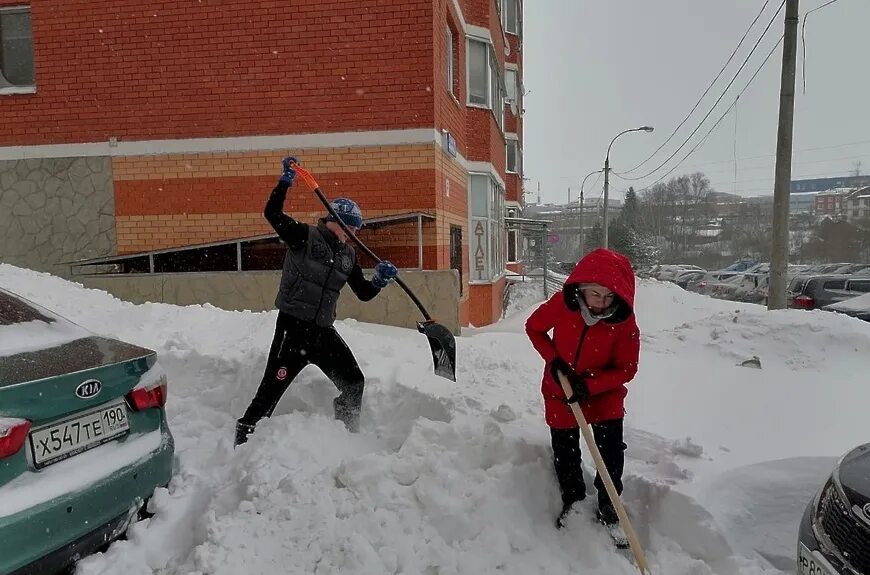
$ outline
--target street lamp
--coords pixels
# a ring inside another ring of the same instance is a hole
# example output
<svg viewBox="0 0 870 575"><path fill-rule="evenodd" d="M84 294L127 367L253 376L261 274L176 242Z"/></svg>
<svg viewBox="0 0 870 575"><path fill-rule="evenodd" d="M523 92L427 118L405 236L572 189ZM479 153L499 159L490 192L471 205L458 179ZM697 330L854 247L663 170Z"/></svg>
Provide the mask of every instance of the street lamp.
<svg viewBox="0 0 870 575"><path fill-rule="evenodd" d="M587 174L582 181L580 190L579 205L580 209L579 220L579 254L578 261L583 257L585 249L584 240L584 199L583 190L586 180L592 175L601 173L603 171L599 169Z"/></svg>
<svg viewBox="0 0 870 575"><path fill-rule="evenodd" d="M654 128L651 126L642 126L642 127L626 130L616 135L610 143L608 147L604 167L604 204L603 227L603 248L609 248L609 237L608 233L609 227L609 173L610 169L609 162L609 156L611 148L614 142L621 136L628 133L641 131L646 132L653 132Z"/></svg>

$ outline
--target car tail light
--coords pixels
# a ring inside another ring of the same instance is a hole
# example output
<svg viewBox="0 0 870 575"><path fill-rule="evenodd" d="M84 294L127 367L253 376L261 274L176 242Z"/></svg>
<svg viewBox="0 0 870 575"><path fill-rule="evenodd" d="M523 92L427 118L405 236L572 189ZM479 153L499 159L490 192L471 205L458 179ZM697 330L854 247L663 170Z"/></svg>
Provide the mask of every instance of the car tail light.
<svg viewBox="0 0 870 575"><path fill-rule="evenodd" d="M699 282L698 282L697 286L700 288L705 288L707 284L703 281Z"/></svg>
<svg viewBox="0 0 870 575"><path fill-rule="evenodd" d="M167 399L168 385L167 376L159 364L155 364L149 371L144 374L137 385L127 396L128 401L132 409L136 411L140 411L152 408L165 406Z"/></svg>
<svg viewBox="0 0 870 575"><path fill-rule="evenodd" d="M6 458L16 454L21 449L25 442L31 426L31 422L23 419L0 418L0 459Z"/></svg>
<svg viewBox="0 0 870 575"><path fill-rule="evenodd" d="M793 307L800 309L810 310L814 309L815 305L814 299L812 297L805 295L794 297L793 302Z"/></svg>

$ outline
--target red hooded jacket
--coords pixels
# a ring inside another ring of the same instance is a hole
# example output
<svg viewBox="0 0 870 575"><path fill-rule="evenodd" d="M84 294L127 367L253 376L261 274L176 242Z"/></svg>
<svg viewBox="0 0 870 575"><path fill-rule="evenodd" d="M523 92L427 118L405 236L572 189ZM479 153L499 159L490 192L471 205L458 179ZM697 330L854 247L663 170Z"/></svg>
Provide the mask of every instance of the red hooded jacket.
<svg viewBox="0 0 870 575"><path fill-rule="evenodd" d="M604 249L597 249L584 257L576 266L561 291L555 294L532 313L525 325L527 335L546 363L541 390L544 398L546 422L552 428L577 428L577 423L560 384L551 376L551 362L559 356L585 378L591 397L580 406L590 424L624 417L624 399L627 394L626 384L633 379L637 371L640 347L640 335L634 313L635 279L628 259L618 253ZM618 312L588 327L576 305L568 304L580 285L593 282L609 289L621 300L616 302Z"/></svg>

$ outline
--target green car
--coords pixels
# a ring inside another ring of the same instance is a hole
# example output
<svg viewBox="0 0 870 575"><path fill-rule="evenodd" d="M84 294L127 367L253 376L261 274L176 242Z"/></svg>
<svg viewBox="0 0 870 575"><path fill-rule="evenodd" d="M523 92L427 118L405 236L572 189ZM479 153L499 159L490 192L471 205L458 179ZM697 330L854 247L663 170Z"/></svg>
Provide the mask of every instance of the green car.
<svg viewBox="0 0 870 575"><path fill-rule="evenodd" d="M167 380L154 351L94 334L21 297L0 289L0 575L53 574L123 535L131 521L144 512L145 504L157 487L166 486L172 476L174 444L165 415Z"/></svg>

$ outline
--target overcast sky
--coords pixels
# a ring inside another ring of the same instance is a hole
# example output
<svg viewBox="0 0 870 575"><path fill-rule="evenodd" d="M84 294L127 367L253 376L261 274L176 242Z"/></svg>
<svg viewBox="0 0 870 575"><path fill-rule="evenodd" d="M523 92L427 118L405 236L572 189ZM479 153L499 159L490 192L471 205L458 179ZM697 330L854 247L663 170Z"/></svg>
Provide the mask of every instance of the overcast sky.
<svg viewBox="0 0 870 575"><path fill-rule="evenodd" d="M577 200L581 181L587 173L602 168L608 143L622 130L648 124L655 126L655 133L631 133L620 137L611 150L611 167L616 173L630 169L648 157L674 131L719 71L764 4L764 0L527 0L524 15L524 71L525 97L524 154L527 202L535 201L539 181L543 202L565 203L570 185L572 199ZM806 27L806 95L802 86L802 45L798 45L793 179L844 175L854 171L854 162L863 161L862 174L870 174L870 45L866 33L870 15L870 0L840 0L808 16ZM747 90L704 144L667 178L694 171L705 171L717 191L734 192L745 196L772 194L782 53L780 45ZM612 195L618 199L631 183L638 190L653 183L683 158L728 108L783 33L784 7L746 66L705 123L684 148L660 170L642 180L630 183L612 177ZM771 0L729 66L688 121L661 151L630 176L643 176L670 156L710 110L782 2ZM587 198L600 196L604 181L591 176L583 191ZM823 4L827 0L800 0L800 15Z"/></svg>

